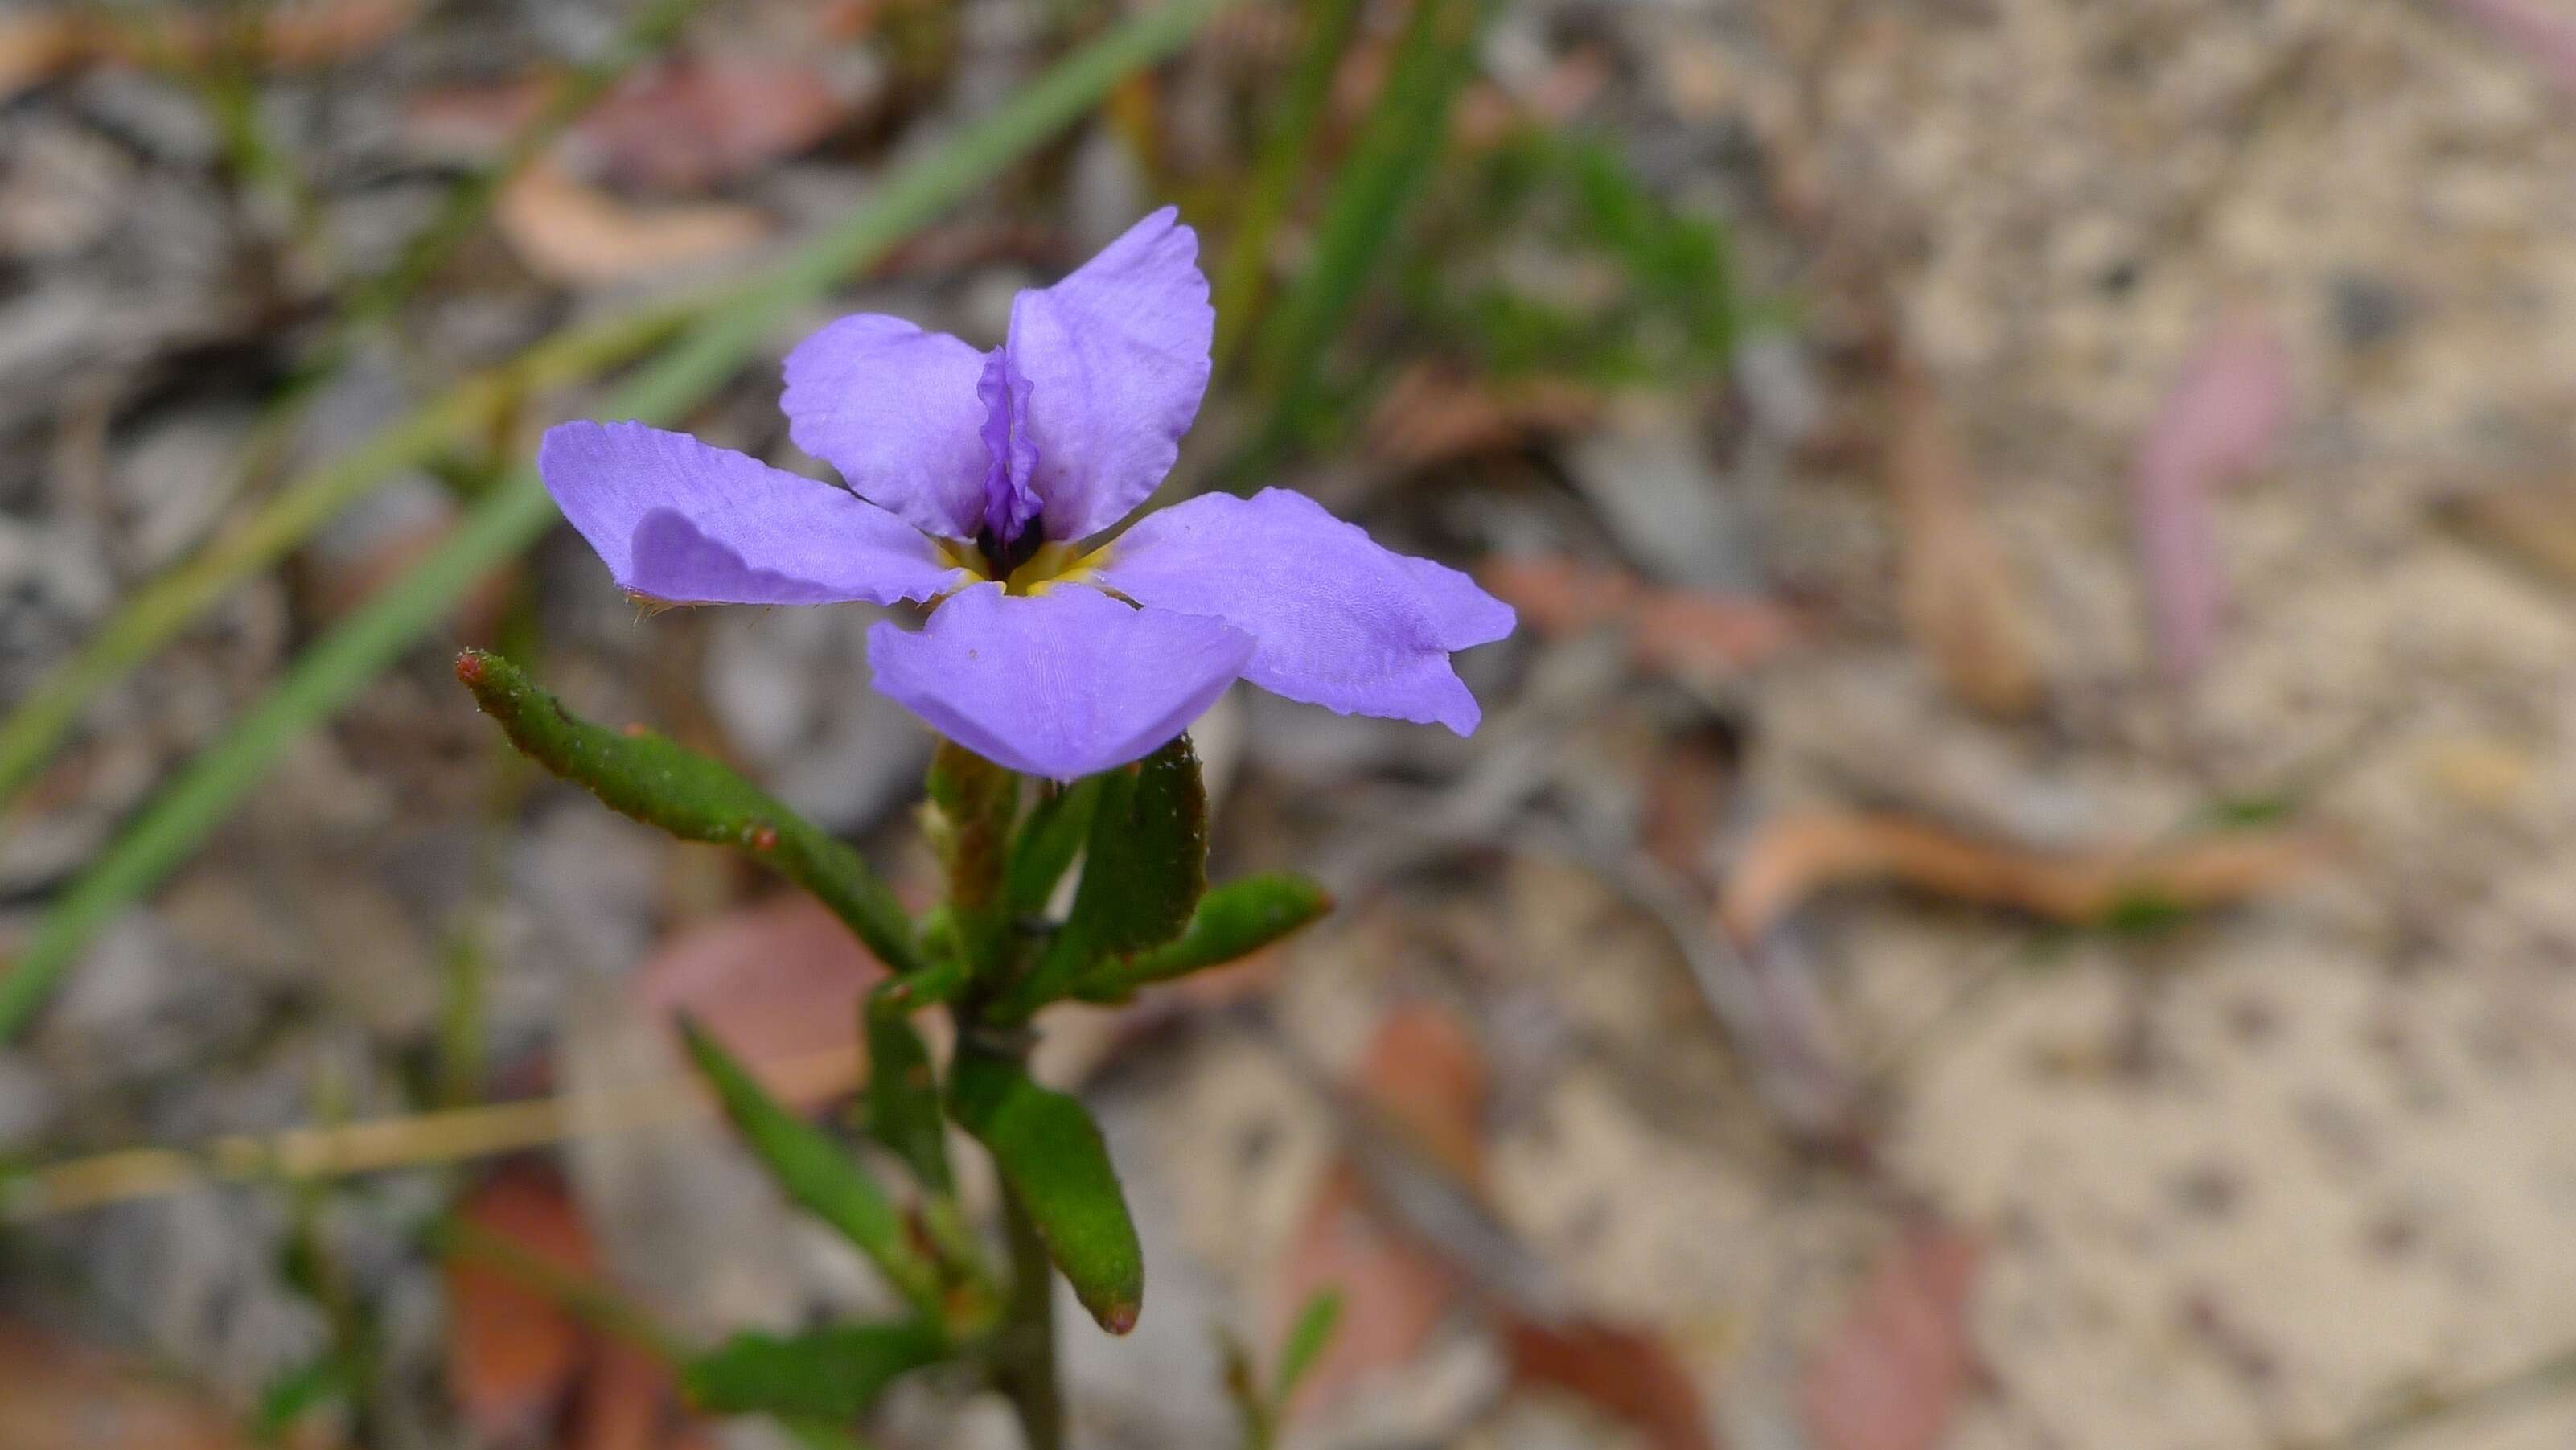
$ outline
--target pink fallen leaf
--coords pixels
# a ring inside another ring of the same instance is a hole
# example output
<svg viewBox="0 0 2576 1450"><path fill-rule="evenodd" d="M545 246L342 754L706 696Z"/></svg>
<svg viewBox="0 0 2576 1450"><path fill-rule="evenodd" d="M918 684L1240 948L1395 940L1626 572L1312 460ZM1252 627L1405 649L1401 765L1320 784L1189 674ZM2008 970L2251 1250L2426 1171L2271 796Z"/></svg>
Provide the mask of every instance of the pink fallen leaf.
<svg viewBox="0 0 2576 1450"><path fill-rule="evenodd" d="M671 938L637 973L636 987L643 1004L657 1015L688 1012L776 1092L789 1093L796 1087L771 1069L811 1062L828 1054L857 1052L857 1009L861 997L885 972L838 918L803 893L789 893L694 926Z"/></svg>
<svg viewBox="0 0 2576 1450"><path fill-rule="evenodd" d="M2530 0L2447 0L2453 10L2493 34L2505 47L2521 54L2561 88L2576 95L2576 15Z"/></svg>
<svg viewBox="0 0 2576 1450"><path fill-rule="evenodd" d="M2217 637L2226 589L2216 549L2213 494L2264 464L2288 418L2292 399L2286 348L2267 319L2248 313L2225 320L2188 360L2142 440L2131 476L2138 545L2154 644L2161 672L2169 682L2187 682L2205 665Z"/></svg>
<svg viewBox="0 0 2576 1450"><path fill-rule="evenodd" d="M1813 1450L1934 1450L1975 1366L1965 1315L1980 1256L1976 1242L1954 1230L1929 1226L1906 1235L1872 1274L1852 1308L1805 1365L1799 1384L1799 1410Z"/></svg>

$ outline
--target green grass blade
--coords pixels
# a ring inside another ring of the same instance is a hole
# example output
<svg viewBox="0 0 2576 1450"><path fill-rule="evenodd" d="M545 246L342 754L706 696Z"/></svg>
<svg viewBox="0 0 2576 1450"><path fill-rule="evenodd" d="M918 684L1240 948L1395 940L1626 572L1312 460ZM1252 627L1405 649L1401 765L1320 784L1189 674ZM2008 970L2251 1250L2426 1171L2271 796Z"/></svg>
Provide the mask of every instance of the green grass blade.
<svg viewBox="0 0 2576 1450"><path fill-rule="evenodd" d="M1217 370L1226 371L1243 342L1263 295L1270 244L1310 160L1316 131L1330 96L1331 86L1363 8L1360 0L1305 0L1306 44L1256 161L1246 200L1235 217L1213 288L1216 323L1213 351Z"/></svg>
<svg viewBox="0 0 2576 1450"><path fill-rule="evenodd" d="M1299 441L1312 405L1324 357L1445 145L1455 97L1472 68L1474 48L1490 0L1417 0L1383 88L1329 193L1312 264L1267 321L1255 360L1254 381L1272 403L1272 423L1255 457L1269 457Z"/></svg>
<svg viewBox="0 0 2576 1450"><path fill-rule="evenodd" d="M687 308L666 304L562 332L506 363L466 378L356 447L296 476L253 515L135 593L83 647L39 682L0 724L0 803L25 784L98 692L154 653L245 579L278 563L338 513L400 470L415 465L485 422L516 399L571 383L630 360L676 332L688 320Z"/></svg>
<svg viewBox="0 0 2576 1450"><path fill-rule="evenodd" d="M555 518L554 508L532 466L516 470L493 490L442 545L325 634L262 701L194 761L45 912L17 963L0 980L0 1042L24 1026L80 951L129 903L157 886L222 821L290 743L334 712L440 621L478 578L531 543ZM773 327L837 281L874 263L892 246L1077 119L1125 76L1174 52L1229 0L1177 0L1166 8L1128 20L1062 62L1000 109L904 166L840 224L795 252L616 392L601 415L671 421L741 367Z"/></svg>

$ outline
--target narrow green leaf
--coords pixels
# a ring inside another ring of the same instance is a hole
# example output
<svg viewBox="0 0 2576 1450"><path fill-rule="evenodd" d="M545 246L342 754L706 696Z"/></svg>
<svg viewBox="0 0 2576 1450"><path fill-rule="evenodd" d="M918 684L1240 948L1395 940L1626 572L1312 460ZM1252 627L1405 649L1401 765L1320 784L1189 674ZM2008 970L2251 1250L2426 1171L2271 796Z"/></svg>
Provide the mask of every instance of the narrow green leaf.
<svg viewBox="0 0 2576 1450"><path fill-rule="evenodd" d="M746 1332L691 1360L683 1368L683 1385L696 1409L715 1414L758 1413L847 1421L866 1411L894 1377L949 1357L951 1345L936 1325L915 1321L837 1326L786 1337Z"/></svg>
<svg viewBox="0 0 2576 1450"><path fill-rule="evenodd" d="M905 1161L925 1188L944 1195L954 1191L947 1151L945 1122L936 1077L925 1044L908 1017L898 1010L877 1010L873 1003L862 1011L862 1025L869 1056L865 1099L870 1134Z"/></svg>
<svg viewBox="0 0 2576 1450"><path fill-rule="evenodd" d="M960 1123L988 1148L1006 1185L1028 1215L1053 1262L1072 1285L1077 1298L1108 1333L1123 1334L1133 1328L1141 1308L1143 1265L1140 1244L1099 1129L1078 1099L1038 1086L1013 1059L970 1047L960 1051L951 1071L951 1108Z"/></svg>
<svg viewBox="0 0 2576 1450"><path fill-rule="evenodd" d="M721 764L650 731L616 732L570 715L556 698L534 686L516 666L496 655L471 649L458 657L455 673L521 752L556 774L582 785L611 808L684 839L735 846L770 864L822 901L882 960L901 973L924 966L908 916L892 893L850 846L804 820Z"/></svg>
<svg viewBox="0 0 2576 1450"><path fill-rule="evenodd" d="M680 1026L688 1051L717 1094L725 1112L792 1201L826 1222L874 1261L903 1296L934 1320L944 1311L937 1268L916 1249L894 1204L848 1152L827 1134L777 1103L723 1048L693 1022L683 1018Z"/></svg>
<svg viewBox="0 0 2576 1450"><path fill-rule="evenodd" d="M0 1041L21 1029L88 943L132 901L156 887L219 824L292 742L344 704L437 623L489 570L525 547L558 517L532 465L502 480L446 541L321 637L266 697L194 761L38 919L18 959L0 979ZM1176 0L1114 26L989 114L903 165L826 231L698 316L694 332L606 397L598 415L671 424L741 366L779 324L1081 117L1125 77L1177 50L1229 0Z"/></svg>
<svg viewBox="0 0 2576 1450"><path fill-rule="evenodd" d="M1116 1002L1145 986L1234 961L1277 941L1325 915L1333 905L1330 895L1313 882L1297 876L1264 874L1241 878L1211 888L1200 901L1186 930L1177 940L1143 952L1100 960L1083 976L1073 994L1088 1002Z"/></svg>
<svg viewBox="0 0 2576 1450"><path fill-rule="evenodd" d="M1274 1369L1269 1396L1272 1404L1284 1407L1329 1343L1344 1305L1340 1289L1329 1287L1317 1291L1309 1298L1283 1340L1279 1359Z"/></svg>
<svg viewBox="0 0 2576 1450"><path fill-rule="evenodd" d="M1386 81L1328 195L1310 265L1266 322L1256 357L1255 380L1274 408L1268 432L1251 456L1262 459L1300 440L1327 350L1413 201L1424 192L1423 182L1446 143L1450 114L1458 90L1473 67L1474 43L1491 0L1417 0L1388 70Z"/></svg>
<svg viewBox="0 0 2576 1450"><path fill-rule="evenodd" d="M1071 913L1033 969L989 1015L989 1020L1005 1024L1021 1020L1069 990L1091 964L1106 955L1131 953L1162 945L1181 934L1205 889L1206 801L1199 765L1187 736L1181 736L1133 766L1101 774L1082 876Z"/></svg>
<svg viewBox="0 0 2576 1450"><path fill-rule="evenodd" d="M1315 152L1315 134L1364 6L1360 0L1304 0L1305 39L1298 64L1276 106L1241 205L1232 219L1231 236L1216 271L1213 293L1217 324L1212 351L1221 372L1233 361L1264 293L1274 235Z"/></svg>
<svg viewBox="0 0 2576 1450"><path fill-rule="evenodd" d="M1102 777L1093 775L1046 795L1037 802L1015 834L1005 880L1005 907L1015 916L1028 916L1045 910L1058 884L1087 837L1099 798Z"/></svg>

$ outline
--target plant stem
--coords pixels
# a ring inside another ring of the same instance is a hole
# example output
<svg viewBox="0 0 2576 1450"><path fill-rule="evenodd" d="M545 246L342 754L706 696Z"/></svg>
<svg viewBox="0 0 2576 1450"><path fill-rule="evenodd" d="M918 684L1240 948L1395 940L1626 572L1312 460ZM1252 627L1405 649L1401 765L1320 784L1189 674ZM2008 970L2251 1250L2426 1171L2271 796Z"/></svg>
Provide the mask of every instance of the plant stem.
<svg viewBox="0 0 2576 1450"><path fill-rule="evenodd" d="M1036 1226L1016 1195L1006 1188L1002 1195L1012 1277L1005 1318L995 1340L994 1363L996 1385L1009 1400L1020 1421L1029 1450L1061 1450L1065 1442L1063 1401L1056 1363L1052 1266Z"/></svg>

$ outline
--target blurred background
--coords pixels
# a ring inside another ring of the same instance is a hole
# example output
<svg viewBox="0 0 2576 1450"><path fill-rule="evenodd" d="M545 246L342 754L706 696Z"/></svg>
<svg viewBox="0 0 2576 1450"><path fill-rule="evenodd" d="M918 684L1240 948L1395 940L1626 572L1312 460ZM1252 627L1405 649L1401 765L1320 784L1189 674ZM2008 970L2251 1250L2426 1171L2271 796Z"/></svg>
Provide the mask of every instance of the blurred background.
<svg viewBox="0 0 2576 1450"><path fill-rule="evenodd" d="M1472 740L1239 693L1202 722L1220 872L1297 867L1337 891L1335 915L1260 959L1133 1006L1050 1016L1039 1068L1100 1113L1141 1218L1152 1293L1132 1338L1065 1326L1082 1445L1230 1446L1229 1345L1262 1362L1312 1291L1340 1287L1342 1324L1295 1410L1294 1445L1867 1450L2576 1445L2576 6L2558 0L1281 0L368 0L86 5L19 0L0 15L0 1447L779 1447L776 1426L692 1418L637 1322L689 1343L863 1308L884 1293L675 1090L668 1014L693 1009L809 1108L838 1112L856 1073L849 1008L879 969L828 916L730 855L672 843L519 762L448 674L461 643L501 648L591 716L648 722L742 767L928 897L914 804L929 737L864 688L867 609L636 611L527 471L541 427L567 415L644 416L804 470L775 408L784 348L838 313L888 311L991 345L1010 304L1166 201L1198 228L1219 311L1216 383L1164 496L1287 484L1510 599L1522 630L1459 661L1487 712ZM902 1386L866 1427L874 1446L1013 1446L999 1401L937 1377Z"/></svg>

